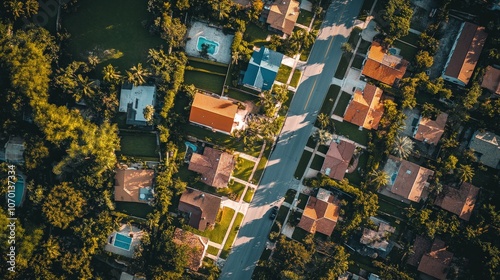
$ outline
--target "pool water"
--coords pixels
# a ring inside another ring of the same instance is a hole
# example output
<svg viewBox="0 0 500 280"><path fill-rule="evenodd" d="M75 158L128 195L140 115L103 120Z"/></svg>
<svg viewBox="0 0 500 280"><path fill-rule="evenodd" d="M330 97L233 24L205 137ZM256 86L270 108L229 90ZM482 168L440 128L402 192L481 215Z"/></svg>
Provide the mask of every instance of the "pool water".
<svg viewBox="0 0 500 280"><path fill-rule="evenodd" d="M118 233L115 236L114 246L125 250L129 250L132 240L133 239L129 237Z"/></svg>
<svg viewBox="0 0 500 280"><path fill-rule="evenodd" d="M389 50L388 50L391 55L396 55L398 53L396 48L389 48Z"/></svg>
<svg viewBox="0 0 500 280"><path fill-rule="evenodd" d="M214 41L211 41L202 36L199 36L198 38L197 45L197 49L198 51L202 51L203 47L201 46L204 45L204 44L208 46L207 53L211 55L217 54L219 49L219 43Z"/></svg>

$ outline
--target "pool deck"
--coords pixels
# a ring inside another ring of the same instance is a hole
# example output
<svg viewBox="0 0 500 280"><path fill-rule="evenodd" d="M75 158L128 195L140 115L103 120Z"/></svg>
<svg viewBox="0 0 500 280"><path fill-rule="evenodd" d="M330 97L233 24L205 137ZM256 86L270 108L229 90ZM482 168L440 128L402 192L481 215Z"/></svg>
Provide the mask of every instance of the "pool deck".
<svg viewBox="0 0 500 280"><path fill-rule="evenodd" d="M229 64L231 61L231 52L230 50L234 35L226 35L220 30L214 27L211 27L204 23L198 22L193 22L191 27L188 32L188 38L190 38L186 43L186 53L190 56L196 57L200 57L199 52L197 46L198 42L198 38L201 36L206 38L207 40L217 42L219 45L219 49L217 53L213 55L208 55L218 62Z"/></svg>
<svg viewBox="0 0 500 280"><path fill-rule="evenodd" d="M125 224L122 224L119 230L113 233L108 237L108 241L105 246L105 250L112 253L130 258L134 258L135 251L140 244L140 241L143 235L143 231L138 228L134 226L130 226ZM132 232L133 236L132 241L130 246L130 250L125 250L119 247L114 246L114 241L117 233L127 236L129 236ZM113 241L110 243L111 237Z"/></svg>

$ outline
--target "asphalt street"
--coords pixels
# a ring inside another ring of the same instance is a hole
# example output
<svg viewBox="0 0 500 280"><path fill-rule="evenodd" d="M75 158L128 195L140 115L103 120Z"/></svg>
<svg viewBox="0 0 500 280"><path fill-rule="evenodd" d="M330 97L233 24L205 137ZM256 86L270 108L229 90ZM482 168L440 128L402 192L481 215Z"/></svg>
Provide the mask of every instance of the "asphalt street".
<svg viewBox="0 0 500 280"><path fill-rule="evenodd" d="M299 181L294 178L294 172L312 130L317 114L320 109L342 55L341 46L347 39L353 26L353 23L361 8L363 1L355 0L348 0L340 1L334 0L327 11L317 39L314 45L307 63L299 86L290 106L288 114L277 144L270 158L264 174L244 219L231 253L226 261L219 279L235 279L239 280L250 279L256 264L265 248L272 222L269 218L271 207L277 204L289 188L298 189Z"/></svg>

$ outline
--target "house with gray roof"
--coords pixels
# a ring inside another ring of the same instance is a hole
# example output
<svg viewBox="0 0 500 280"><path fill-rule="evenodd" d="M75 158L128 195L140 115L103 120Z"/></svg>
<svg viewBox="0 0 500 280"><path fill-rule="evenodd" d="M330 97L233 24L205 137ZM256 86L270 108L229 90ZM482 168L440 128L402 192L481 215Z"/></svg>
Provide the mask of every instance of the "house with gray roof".
<svg viewBox="0 0 500 280"><path fill-rule="evenodd" d="M486 131L484 132L476 131L473 135L471 139L469 144L469 148L474 151L477 161L485 165L496 169L500 169L500 136L497 135L491 132Z"/></svg>
<svg viewBox="0 0 500 280"><path fill-rule="evenodd" d="M259 91L271 90L276 77L284 55L264 47L263 47L258 51L254 51L251 58L243 79L243 85L250 88Z"/></svg>

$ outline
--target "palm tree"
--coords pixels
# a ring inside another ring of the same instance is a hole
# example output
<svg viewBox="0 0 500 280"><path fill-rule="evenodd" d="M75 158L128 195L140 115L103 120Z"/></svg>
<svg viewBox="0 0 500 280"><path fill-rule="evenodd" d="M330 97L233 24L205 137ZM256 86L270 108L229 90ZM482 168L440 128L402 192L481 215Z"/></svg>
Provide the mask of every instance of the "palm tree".
<svg viewBox="0 0 500 280"><path fill-rule="evenodd" d="M36 15L38 12L39 8L39 4L37 0L27 0L25 3L25 11L28 17L29 16Z"/></svg>
<svg viewBox="0 0 500 280"><path fill-rule="evenodd" d="M320 113L317 118L318 123L321 129L324 129L329 126L330 122L330 118L327 114L323 113Z"/></svg>
<svg viewBox="0 0 500 280"><path fill-rule="evenodd" d="M114 83L120 80L121 78L120 71L119 71L114 67L110 64L104 67L102 72L103 74L103 80L110 83Z"/></svg>
<svg viewBox="0 0 500 280"><path fill-rule="evenodd" d="M369 176L369 185L372 185L376 187L376 189L380 189L381 187L386 186L389 182L390 178L388 174L385 171L381 170L373 170L368 174Z"/></svg>
<svg viewBox="0 0 500 280"><path fill-rule="evenodd" d="M469 165L460 164L460 166L458 169L458 173L460 177L460 181L463 183L464 182L471 182L473 177L474 177L474 169Z"/></svg>
<svg viewBox="0 0 500 280"><path fill-rule="evenodd" d="M12 0L10 1L5 3L5 6L10 9L11 12L14 17L14 19L16 19L24 15L25 12L23 8L23 2L16 0Z"/></svg>
<svg viewBox="0 0 500 280"><path fill-rule="evenodd" d="M401 158L406 159L411 153L413 149L413 143L411 139L406 136L401 137L397 136L393 145L392 149L392 153L397 156Z"/></svg>
<svg viewBox="0 0 500 280"><path fill-rule="evenodd" d="M333 139L333 135L329 132L327 130L321 129L319 129L315 131L313 135L314 140L321 145L325 145L326 144Z"/></svg>
<svg viewBox="0 0 500 280"><path fill-rule="evenodd" d="M232 64L238 65L238 61L240 57L239 53L238 51L234 51L232 54Z"/></svg>
<svg viewBox="0 0 500 280"><path fill-rule="evenodd" d="M130 68L130 72L126 70L127 74L127 80L135 85L140 85L146 83L145 78L149 76L151 74L150 73L147 69L142 67L142 63L138 63L137 66L132 66L134 67Z"/></svg>
<svg viewBox="0 0 500 280"><path fill-rule="evenodd" d="M95 92L93 88L95 81L89 81L88 77L84 77L80 74L79 74L76 76L78 85L77 89L78 95L79 96L81 97L82 95L88 97L92 96Z"/></svg>

